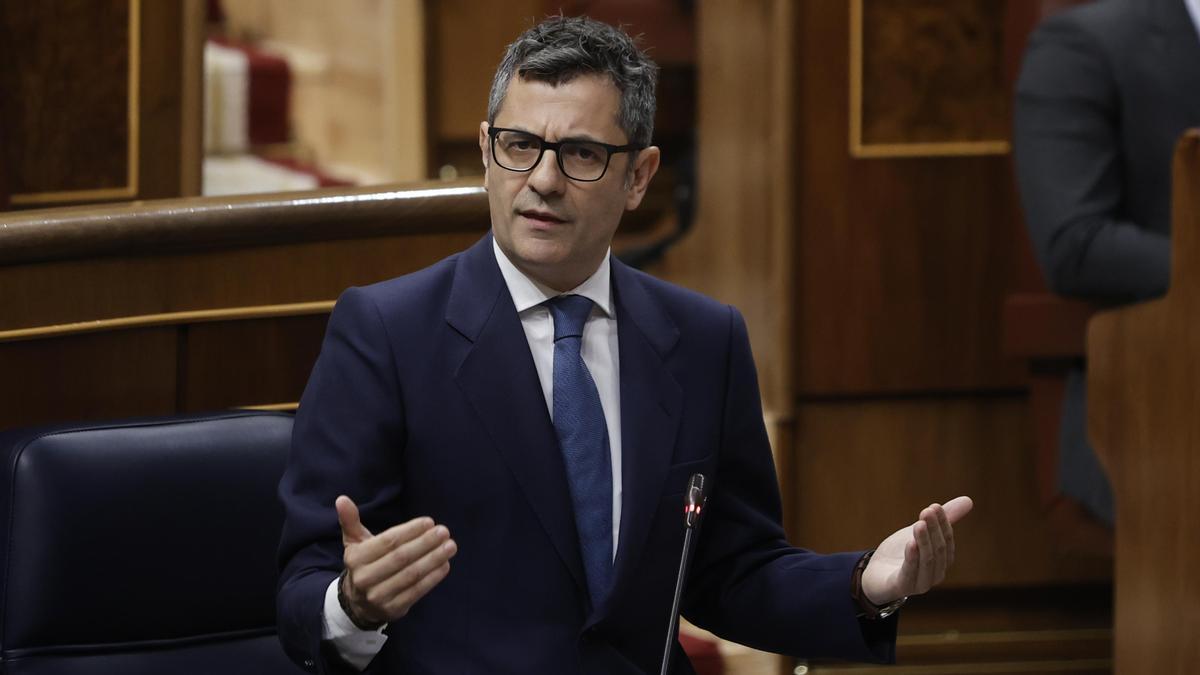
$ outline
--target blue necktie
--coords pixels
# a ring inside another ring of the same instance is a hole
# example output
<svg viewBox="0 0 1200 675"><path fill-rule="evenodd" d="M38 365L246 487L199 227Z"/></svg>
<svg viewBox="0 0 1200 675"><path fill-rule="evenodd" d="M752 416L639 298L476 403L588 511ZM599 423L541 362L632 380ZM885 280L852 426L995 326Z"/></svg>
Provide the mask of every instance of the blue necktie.
<svg viewBox="0 0 1200 675"><path fill-rule="evenodd" d="M612 502L613 494L609 442L604 414L596 386L581 356L583 327L594 303L590 299L574 294L555 297L547 303L554 321L553 402L553 422L564 458L590 596L594 607L598 607L609 590L612 573Z"/></svg>

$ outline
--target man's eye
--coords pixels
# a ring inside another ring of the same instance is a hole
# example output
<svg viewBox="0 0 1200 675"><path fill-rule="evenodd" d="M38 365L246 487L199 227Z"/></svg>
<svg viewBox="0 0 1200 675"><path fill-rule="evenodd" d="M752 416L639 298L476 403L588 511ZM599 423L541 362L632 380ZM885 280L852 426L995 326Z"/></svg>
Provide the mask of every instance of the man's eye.
<svg viewBox="0 0 1200 675"><path fill-rule="evenodd" d="M511 150L522 151L528 151L536 148L535 142L527 139L516 139L508 142L506 147Z"/></svg>
<svg viewBox="0 0 1200 675"><path fill-rule="evenodd" d="M600 157L600 153L594 148L586 146L570 146L569 151L577 160L592 162L590 161L595 161Z"/></svg>

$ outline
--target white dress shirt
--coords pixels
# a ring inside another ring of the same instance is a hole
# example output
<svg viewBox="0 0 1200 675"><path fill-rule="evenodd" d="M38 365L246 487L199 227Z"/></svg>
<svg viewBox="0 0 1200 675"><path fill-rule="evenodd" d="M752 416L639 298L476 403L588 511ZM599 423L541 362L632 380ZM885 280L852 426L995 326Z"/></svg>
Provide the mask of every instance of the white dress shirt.
<svg viewBox="0 0 1200 675"><path fill-rule="evenodd" d="M596 384L608 431L612 474L613 554L615 560L619 536L622 490L618 336L615 309L612 296L610 252L595 272L581 284L567 293L583 296L593 300L594 306L584 326L581 355ZM549 414L553 417L553 376L554 332L553 319L544 302L560 294L526 276L507 258L493 238L493 250L502 275L522 323ZM323 638L332 642L344 660L360 670L364 669L382 648L387 638L381 631L364 631L355 626L337 600L337 579L328 586L325 596Z"/></svg>
<svg viewBox="0 0 1200 675"><path fill-rule="evenodd" d="M1185 0L1185 2L1193 23L1195 25L1199 38L1200 36L1200 0Z"/></svg>

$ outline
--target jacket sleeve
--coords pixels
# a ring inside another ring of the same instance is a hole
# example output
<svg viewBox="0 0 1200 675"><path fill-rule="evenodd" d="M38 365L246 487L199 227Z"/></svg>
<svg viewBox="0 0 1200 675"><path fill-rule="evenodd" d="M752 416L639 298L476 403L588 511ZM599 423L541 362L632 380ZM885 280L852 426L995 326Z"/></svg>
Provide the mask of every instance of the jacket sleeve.
<svg viewBox="0 0 1200 675"><path fill-rule="evenodd" d="M1165 294L1169 281L1170 251L1169 238L1121 216L1124 162L1121 137L1119 89L1099 43L1069 11L1045 21L1030 37L1017 85L1014 115L1014 148L1017 179L1029 234L1048 284L1055 293L1113 302L1141 300Z"/></svg>
<svg viewBox="0 0 1200 675"><path fill-rule="evenodd" d="M280 638L287 653L297 664L312 672L341 672L347 668L328 644L323 643L323 608L327 587L343 568L343 545L333 501L344 493L358 504L365 527L376 533L399 522L402 516L397 506L402 488L401 462L405 433L405 422L392 347L376 305L360 288L345 291L333 310L320 353L301 400L294 425L291 454L278 491L286 513L279 551L280 576L277 597L277 619Z"/></svg>
<svg viewBox="0 0 1200 675"><path fill-rule="evenodd" d="M764 423L756 373L744 319L731 307L725 402L716 478L710 495L683 608L689 620L726 638L764 650L807 657L831 656L862 661L894 661L895 618L869 622L857 619L858 609L851 596L851 575L862 552L821 555L789 545L781 524L782 510L777 478Z"/></svg>

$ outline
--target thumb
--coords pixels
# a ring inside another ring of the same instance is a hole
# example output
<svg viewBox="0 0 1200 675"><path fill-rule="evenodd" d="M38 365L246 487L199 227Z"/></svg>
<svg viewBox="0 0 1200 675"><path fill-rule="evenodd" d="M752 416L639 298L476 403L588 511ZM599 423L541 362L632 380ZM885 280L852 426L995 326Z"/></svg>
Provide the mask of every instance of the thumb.
<svg viewBox="0 0 1200 675"><path fill-rule="evenodd" d="M358 507L349 497L342 495L335 500L335 507L341 529L344 546L365 541L373 536L369 530L363 526L360 519Z"/></svg>
<svg viewBox="0 0 1200 675"><path fill-rule="evenodd" d="M964 517L973 509L973 502L971 498L967 496L961 496L944 503L943 508L949 521L952 525Z"/></svg>

